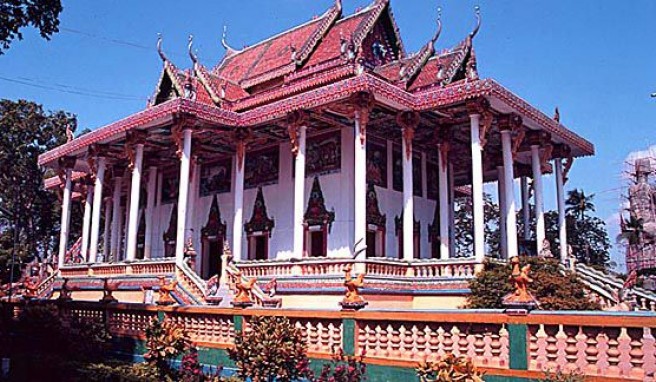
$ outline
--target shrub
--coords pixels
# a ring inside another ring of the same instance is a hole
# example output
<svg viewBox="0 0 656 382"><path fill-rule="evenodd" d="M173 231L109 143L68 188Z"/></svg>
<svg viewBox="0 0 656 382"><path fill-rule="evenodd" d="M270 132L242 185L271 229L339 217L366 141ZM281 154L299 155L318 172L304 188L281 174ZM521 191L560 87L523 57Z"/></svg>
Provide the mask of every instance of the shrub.
<svg viewBox="0 0 656 382"><path fill-rule="evenodd" d="M532 257L522 257L520 261L522 265L531 263L531 272L530 276L534 281L529 286L530 292L540 301L540 309L549 310L600 310L599 304L590 300L585 292L586 288L578 279L576 275L568 272L563 275L557 259L552 259ZM513 291L513 286L510 279L511 269L510 265L486 262L483 270L469 284L471 292L464 307L472 309L503 309L502 300L505 295Z"/></svg>
<svg viewBox="0 0 656 382"><path fill-rule="evenodd" d="M420 363L416 369L417 376L419 377L421 382L451 382L455 381L464 382L483 382L483 373L477 370L473 363L465 357L461 356L457 357L452 354L447 354L436 362L426 362Z"/></svg>
<svg viewBox="0 0 656 382"><path fill-rule="evenodd" d="M550 371L545 371L545 379L542 380L542 382L584 382L585 378L580 372L576 371L569 373L564 372L560 370L554 371L556 372Z"/></svg>
<svg viewBox="0 0 656 382"><path fill-rule="evenodd" d="M175 377L175 371L171 366L171 361L190 348L191 342L186 332L181 326L169 321L161 322L154 318L146 329L146 352L144 355L147 365L155 369L161 378L171 378Z"/></svg>
<svg viewBox="0 0 656 382"><path fill-rule="evenodd" d="M366 364L362 362L364 357L364 352L360 357L352 356L345 356L341 348L338 352L333 352L331 363L324 365L318 378L315 378L311 373L309 380L313 382L360 382L366 380Z"/></svg>
<svg viewBox="0 0 656 382"><path fill-rule="evenodd" d="M229 356L235 362L238 369L237 375L244 379L248 378L253 382L290 382L307 376L307 359L305 343L301 331L293 326L287 318L281 317L253 317L249 323L249 330L240 333L236 336L234 348L228 349Z"/></svg>

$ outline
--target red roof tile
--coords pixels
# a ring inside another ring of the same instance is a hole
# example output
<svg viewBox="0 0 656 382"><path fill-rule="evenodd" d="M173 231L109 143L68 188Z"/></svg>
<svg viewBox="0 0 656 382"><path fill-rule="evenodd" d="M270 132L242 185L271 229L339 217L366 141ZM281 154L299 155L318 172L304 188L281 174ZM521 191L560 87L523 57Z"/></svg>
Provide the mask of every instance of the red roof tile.
<svg viewBox="0 0 656 382"><path fill-rule="evenodd" d="M340 49L341 37L349 39L351 36L357 29L360 24L367 16L370 11L365 11L338 21L329 31L305 65L305 67L314 66L333 59L339 58L341 54Z"/></svg>

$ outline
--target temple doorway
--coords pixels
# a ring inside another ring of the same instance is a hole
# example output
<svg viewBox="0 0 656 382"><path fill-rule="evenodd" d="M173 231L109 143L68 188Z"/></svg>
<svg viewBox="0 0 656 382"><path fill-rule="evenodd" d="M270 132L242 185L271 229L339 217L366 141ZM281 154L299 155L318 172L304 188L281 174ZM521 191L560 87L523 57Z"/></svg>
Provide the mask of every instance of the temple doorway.
<svg viewBox="0 0 656 382"><path fill-rule="evenodd" d="M212 202L206 224L201 230L202 255L201 262L201 278L208 279L216 275L220 275L222 271L222 258L224 246L224 242L226 237L226 224L222 221L221 214L218 203L218 196L214 196Z"/></svg>
<svg viewBox="0 0 656 382"><path fill-rule="evenodd" d="M314 257L326 257L328 254L328 235L335 218L335 214L334 209L330 211L326 208L325 202L318 175L315 175L307 207L304 217L305 234L304 251L307 256Z"/></svg>
<svg viewBox="0 0 656 382"><path fill-rule="evenodd" d="M268 236L261 234L253 234L248 237L249 246L248 251L248 256L249 260L268 260Z"/></svg>
<svg viewBox="0 0 656 382"><path fill-rule="evenodd" d="M309 229L306 235L306 249L308 256L313 257L323 257L327 256L327 246L326 233L323 228L319 226L316 230Z"/></svg>

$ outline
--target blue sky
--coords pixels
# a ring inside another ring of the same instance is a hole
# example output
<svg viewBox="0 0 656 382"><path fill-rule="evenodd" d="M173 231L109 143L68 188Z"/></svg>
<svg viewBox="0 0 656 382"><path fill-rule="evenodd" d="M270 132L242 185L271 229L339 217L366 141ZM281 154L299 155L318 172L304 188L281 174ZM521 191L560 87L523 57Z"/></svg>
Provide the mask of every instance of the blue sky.
<svg viewBox="0 0 656 382"><path fill-rule="evenodd" d="M418 50L434 33L436 8L439 4L443 9L444 31L437 48L449 47L461 40L473 27L473 6L481 4L484 25L475 41L480 75L495 79L549 115L559 106L563 123L595 144L597 152L595 157L576 160L567 187L578 187L595 194L600 217L613 223L619 208L622 164L632 151L643 150L655 143L656 100L648 96L656 90L656 57L653 39L653 18L656 14L656 2L648 0L626 2L591 0L549 1L391 0L407 51ZM142 109L157 83L162 64L155 50L157 32L163 33L165 51L178 66L187 67L191 64L186 54L186 37L192 33L202 61L209 67L219 61L223 54L220 39L223 24L229 27L229 42L236 47L251 44L311 18L328 8L333 0L153 1L64 1L60 32L49 41L41 40L33 30L25 30L25 40L15 43L0 59L0 98L33 100L52 110L63 109L77 114L81 128L96 128ZM553 178L546 179L546 208L554 208ZM363 0L343 0L346 15L370 2Z"/></svg>

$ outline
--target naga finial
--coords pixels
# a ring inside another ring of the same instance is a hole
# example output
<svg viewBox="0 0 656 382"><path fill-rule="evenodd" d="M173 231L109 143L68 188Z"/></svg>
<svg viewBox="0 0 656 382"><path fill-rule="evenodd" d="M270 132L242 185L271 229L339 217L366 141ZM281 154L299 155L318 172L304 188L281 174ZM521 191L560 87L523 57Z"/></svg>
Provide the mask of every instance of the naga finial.
<svg viewBox="0 0 656 382"><path fill-rule="evenodd" d="M554 115L553 119L557 122L559 123L560 121L560 115L559 108L555 106Z"/></svg>
<svg viewBox="0 0 656 382"><path fill-rule="evenodd" d="M342 0L335 0L335 6L336 8L341 10L342 8Z"/></svg>
<svg viewBox="0 0 656 382"><path fill-rule="evenodd" d="M476 27L474 29L470 34L469 37L472 39L476 36L479 31L481 24L481 17L480 6L476 5L474 9L475 10L475 14L477 21Z"/></svg>
<svg viewBox="0 0 656 382"><path fill-rule="evenodd" d="M159 55L163 61L167 61L167 59L162 49L162 39L163 41L162 34L160 33L158 33L157 46L157 50Z"/></svg>
<svg viewBox="0 0 656 382"><path fill-rule="evenodd" d="M195 64L199 61L198 60L197 54L194 54L193 51L193 36L191 33L188 38L188 52L191 59L194 64Z"/></svg>
<svg viewBox="0 0 656 382"><path fill-rule="evenodd" d="M442 30L442 19L441 21L442 8L438 6L437 11L437 30L435 34L431 40L432 44L435 44L441 34Z"/></svg>
<svg viewBox="0 0 656 382"><path fill-rule="evenodd" d="M235 52L239 51L235 49L228 45L227 40L227 25L224 25L223 30L221 41L222 46L225 48L228 53Z"/></svg>

